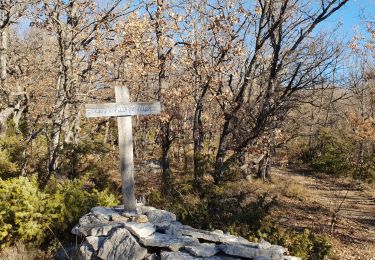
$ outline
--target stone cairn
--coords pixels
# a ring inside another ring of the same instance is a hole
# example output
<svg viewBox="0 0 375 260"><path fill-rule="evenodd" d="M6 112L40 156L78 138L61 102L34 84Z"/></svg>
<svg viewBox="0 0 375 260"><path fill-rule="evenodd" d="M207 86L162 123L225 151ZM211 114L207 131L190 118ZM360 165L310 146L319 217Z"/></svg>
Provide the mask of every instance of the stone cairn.
<svg viewBox="0 0 375 260"><path fill-rule="evenodd" d="M78 254L80 259L86 260L91 259L120 260L124 259L135 260L181 260L197 260L201 259L216 260L223 259L227 260L242 259L265 260L300 260L300 257L287 256L287 249L277 245L272 245L264 240L259 243L250 242L244 238L227 234L220 230L208 231L196 229L176 221L176 216L172 213L152 207L139 204L135 213L124 212L122 206L109 208L103 207L93 207L91 212L81 217L78 224L72 229L72 233L83 238L84 242L80 246Z"/></svg>

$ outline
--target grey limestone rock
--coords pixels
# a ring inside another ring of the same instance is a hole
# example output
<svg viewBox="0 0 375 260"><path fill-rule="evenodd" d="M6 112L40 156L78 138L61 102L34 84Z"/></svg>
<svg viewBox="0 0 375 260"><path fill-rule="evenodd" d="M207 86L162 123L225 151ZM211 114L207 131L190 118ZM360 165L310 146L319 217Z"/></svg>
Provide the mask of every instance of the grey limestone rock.
<svg viewBox="0 0 375 260"><path fill-rule="evenodd" d="M266 249L271 247L272 246L271 243L270 243L263 239L260 239L260 241L258 247L262 249Z"/></svg>
<svg viewBox="0 0 375 260"><path fill-rule="evenodd" d="M262 256L256 256L258 257L254 257L253 260L272 260L270 258Z"/></svg>
<svg viewBox="0 0 375 260"><path fill-rule="evenodd" d="M252 243L245 239L244 238L231 235L221 234L222 233L216 231L212 232L209 231L196 229L189 226L181 226L179 232L183 235L185 235L201 239L208 241L224 243L230 242L243 243L243 244L256 245L256 243ZM177 226L176 229L178 228Z"/></svg>
<svg viewBox="0 0 375 260"><path fill-rule="evenodd" d="M91 213L92 213L97 216L103 218L107 220L111 220L113 215L119 215L119 213L115 210L111 208L97 206L91 209Z"/></svg>
<svg viewBox="0 0 375 260"><path fill-rule="evenodd" d="M109 220L100 215L96 215L92 213L87 213L89 214L86 214L82 217L80 219L78 224L81 226L93 224L98 224L109 223Z"/></svg>
<svg viewBox="0 0 375 260"><path fill-rule="evenodd" d="M176 215L170 212L164 210L154 209L156 210L151 210L144 213L149 219L150 222L165 222L165 221L169 222L176 221Z"/></svg>
<svg viewBox="0 0 375 260"><path fill-rule="evenodd" d="M83 260L92 260L96 259L96 255L94 250L89 243L85 242L80 246L78 253L78 259Z"/></svg>
<svg viewBox="0 0 375 260"><path fill-rule="evenodd" d="M284 256L283 260L302 260L300 257L292 256Z"/></svg>
<svg viewBox="0 0 375 260"><path fill-rule="evenodd" d="M219 229L212 231L211 232L215 234L224 235L224 232L221 230L217 230Z"/></svg>
<svg viewBox="0 0 375 260"><path fill-rule="evenodd" d="M140 238L139 242L143 245L146 246L168 248L173 251L177 251L181 248L185 246L192 245L198 245L199 243L198 239L193 238L184 236L174 236L166 234L156 233L155 232L152 236Z"/></svg>
<svg viewBox="0 0 375 260"><path fill-rule="evenodd" d="M168 227L164 230L164 233L172 235L181 236L182 234L182 230L183 226L180 222L176 221L172 221L174 222L169 223Z"/></svg>
<svg viewBox="0 0 375 260"><path fill-rule="evenodd" d="M153 254L148 255L143 259L146 260L160 260L160 257L156 254L155 253Z"/></svg>
<svg viewBox="0 0 375 260"><path fill-rule="evenodd" d="M99 249L98 256L100 259L111 260L140 260L144 258L147 254L147 249L140 246L135 239L130 233L129 231L123 228L124 229L118 229L114 232L104 241L103 246Z"/></svg>
<svg viewBox="0 0 375 260"><path fill-rule="evenodd" d="M230 242L231 243L227 243L220 245L219 244L220 249L225 253L229 255L250 258L258 257L260 256L267 257L274 260L282 260L284 256L284 253L288 251L287 250L281 246L277 246L273 245L267 249L263 249L253 245L236 243Z"/></svg>
<svg viewBox="0 0 375 260"><path fill-rule="evenodd" d="M111 231L116 229L119 228L124 227L124 224L122 223L118 223L114 222L116 223L100 224L95 224L83 226L80 226L79 229L80 234L84 235L85 236L107 236Z"/></svg>
<svg viewBox="0 0 375 260"><path fill-rule="evenodd" d="M137 210L138 210L143 214L147 216L148 221L152 223L156 226L157 230L162 231L164 232L171 222L175 222L176 220L176 215L170 212L163 210L157 209L153 207L149 206L146 206L142 204L138 204L137 206Z"/></svg>
<svg viewBox="0 0 375 260"><path fill-rule="evenodd" d="M126 228L135 236L139 238L142 238L150 236L156 232L155 226L153 224L149 223L142 223L132 222L129 222L125 223L125 228Z"/></svg>
<svg viewBox="0 0 375 260"><path fill-rule="evenodd" d="M202 243L198 245L189 246L185 246L185 248L184 249L192 255L198 257L209 257L213 256L219 252L221 250L215 245L217 244L209 243Z"/></svg>
<svg viewBox="0 0 375 260"><path fill-rule="evenodd" d="M205 257L203 258L199 257L195 257L185 252L168 252L164 251L162 252L161 253L161 260L200 260L204 259L209 260L240 260L240 258L236 258L229 256L221 256Z"/></svg>
<svg viewBox="0 0 375 260"><path fill-rule="evenodd" d="M100 236L87 236L86 238L86 242L96 251L102 246L104 241L105 241L106 237Z"/></svg>
<svg viewBox="0 0 375 260"><path fill-rule="evenodd" d="M79 236L79 235L86 236L88 235L88 231L93 227L98 226L105 225L109 223L109 220L104 218L100 216L95 215L91 213L88 213L81 217L79 221L79 224L74 227L71 231L72 234Z"/></svg>
<svg viewBox="0 0 375 260"><path fill-rule="evenodd" d="M198 258L194 257L187 253L181 252L167 252L163 251L165 252L161 252L161 260L197 260L202 258Z"/></svg>
<svg viewBox="0 0 375 260"><path fill-rule="evenodd" d="M126 223L124 222L129 222L130 220L130 218L120 215L112 215L112 221L117 222Z"/></svg>

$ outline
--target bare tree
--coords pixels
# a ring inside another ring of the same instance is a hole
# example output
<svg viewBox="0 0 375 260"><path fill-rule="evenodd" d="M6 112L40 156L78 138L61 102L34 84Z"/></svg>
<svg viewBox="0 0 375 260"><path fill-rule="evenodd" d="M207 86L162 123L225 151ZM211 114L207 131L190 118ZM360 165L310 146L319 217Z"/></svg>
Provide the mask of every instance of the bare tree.
<svg viewBox="0 0 375 260"><path fill-rule="evenodd" d="M15 88L8 85L7 82L9 66L8 67L9 43L9 31L12 24L16 23L19 18L23 15L28 6L34 2L30 1L0 0L0 67L1 65L0 74L0 93L2 101L0 111L0 134L4 136L7 126L7 121L10 115L14 114L15 123L17 128L20 118L27 105L27 96L20 85Z"/></svg>
<svg viewBox="0 0 375 260"><path fill-rule="evenodd" d="M44 130L48 143L48 172L43 178L44 183L58 168L61 151L67 143L75 144L78 142L82 107L83 103L96 88L94 83L103 80L102 76L108 71L102 64L106 54L110 49L118 46L118 42L111 45L106 42L106 37L110 37L110 34L114 32L111 28L118 17L123 14L117 10L121 0L114 1L112 4L100 11L94 1L79 1L75 0L67 1L55 0L57 1L44 1L38 8L39 13L44 15L36 17L36 25L51 31L58 49L56 60L58 65L55 84L55 94L53 98L53 105L47 116L51 121Z"/></svg>
<svg viewBox="0 0 375 260"><path fill-rule="evenodd" d="M334 46L321 44L325 39L320 35L311 35L316 27L348 2L339 0L323 1L319 4L300 0L264 1L258 0L250 25L254 30L250 37L248 56L244 63L239 77L236 81L235 86L229 87L232 97L229 101L229 105L223 101L220 105L224 108L224 117L216 159L214 177L216 184L221 181L231 162L238 160L246 146L255 144L258 137L264 132L275 127L274 122L282 120L290 107L295 95L299 90L311 87L321 82L329 71L339 51ZM235 150L233 154L228 156L228 150Z"/></svg>

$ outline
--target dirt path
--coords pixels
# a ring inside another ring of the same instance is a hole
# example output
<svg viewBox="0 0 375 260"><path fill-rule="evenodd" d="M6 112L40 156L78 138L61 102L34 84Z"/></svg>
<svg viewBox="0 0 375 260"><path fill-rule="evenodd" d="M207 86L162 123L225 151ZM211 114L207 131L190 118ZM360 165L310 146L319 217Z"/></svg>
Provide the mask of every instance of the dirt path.
<svg viewBox="0 0 375 260"><path fill-rule="evenodd" d="M305 188L307 199L295 204L295 219L290 221L291 225L311 228L327 234L331 232L332 228L332 219L334 215L335 217L333 228L333 239L339 259L354 259L375 260L375 198L368 189L359 183L352 180L321 175L319 176L314 175L307 169L275 169L274 175L289 182L300 185Z"/></svg>

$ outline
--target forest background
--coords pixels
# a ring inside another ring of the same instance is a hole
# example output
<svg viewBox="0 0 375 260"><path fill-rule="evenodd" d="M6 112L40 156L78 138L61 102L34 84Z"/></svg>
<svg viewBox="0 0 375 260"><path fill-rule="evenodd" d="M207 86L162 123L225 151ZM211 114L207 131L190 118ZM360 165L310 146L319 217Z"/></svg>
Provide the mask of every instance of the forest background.
<svg viewBox="0 0 375 260"><path fill-rule="evenodd" d="M336 211L330 212L330 230L294 229L277 225L273 211L279 202L279 196L268 191L274 182L273 167L277 166L311 170L327 174L325 178L343 177L373 186L375 179L375 62L375 23L371 5L357 14L361 22L351 34L342 36L342 25L333 18L346 4L355 5L356 1L340 0L261 0L245 2L240 0L188 1L171 0L133 1L56 0L44 1L0 0L0 65L0 245L3 251L15 248L18 253L48 257L75 239L68 233L79 218L95 205L118 205L119 201L117 127L114 118L88 119L84 115L84 104L114 101L114 86L128 86L133 101L159 100L163 107L161 116L133 117L134 151L137 168L137 196L147 203L173 211L184 221L196 227L211 229L218 228L252 239L263 238L288 247L291 252L307 259L320 259L327 255L334 259L331 242Z"/></svg>

